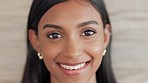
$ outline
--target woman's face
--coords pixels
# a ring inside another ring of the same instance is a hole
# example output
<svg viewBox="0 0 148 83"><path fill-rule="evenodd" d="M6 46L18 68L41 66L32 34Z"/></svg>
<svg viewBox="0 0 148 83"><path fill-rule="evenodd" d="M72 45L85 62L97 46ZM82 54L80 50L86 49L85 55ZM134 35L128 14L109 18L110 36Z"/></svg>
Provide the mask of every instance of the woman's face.
<svg viewBox="0 0 148 83"><path fill-rule="evenodd" d="M38 35L36 36L34 31L32 30L29 31L30 36L30 40L35 50L43 54L43 59L47 68L50 72L51 78L52 83L91 83L95 82L95 74L100 65L100 64L102 60L102 54L108 43L109 39L109 30L108 26L104 31L102 21L100 15L90 3L83 1L77 2L79 1L68 1L66 2L60 3L56 5L51 8L44 14L39 23L38 27Z"/></svg>

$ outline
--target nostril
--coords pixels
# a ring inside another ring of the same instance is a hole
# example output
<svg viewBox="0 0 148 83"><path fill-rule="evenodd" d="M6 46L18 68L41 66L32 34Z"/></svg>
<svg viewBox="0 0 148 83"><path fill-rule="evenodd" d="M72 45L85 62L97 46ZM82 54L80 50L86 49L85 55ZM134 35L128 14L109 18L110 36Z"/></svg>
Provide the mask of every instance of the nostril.
<svg viewBox="0 0 148 83"><path fill-rule="evenodd" d="M83 53L83 52L79 50L77 51L66 51L64 52L64 56L71 59L79 58Z"/></svg>

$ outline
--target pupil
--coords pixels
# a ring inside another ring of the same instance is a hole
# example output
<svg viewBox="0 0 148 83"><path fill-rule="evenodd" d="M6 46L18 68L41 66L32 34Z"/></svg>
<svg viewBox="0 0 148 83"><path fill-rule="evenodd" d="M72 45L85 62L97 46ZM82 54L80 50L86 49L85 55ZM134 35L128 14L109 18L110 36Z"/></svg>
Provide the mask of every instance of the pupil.
<svg viewBox="0 0 148 83"><path fill-rule="evenodd" d="M90 30L86 30L88 31L85 31L85 35L88 36L92 35L92 32Z"/></svg>
<svg viewBox="0 0 148 83"><path fill-rule="evenodd" d="M53 35L53 38L58 38L58 34L56 33L51 34Z"/></svg>

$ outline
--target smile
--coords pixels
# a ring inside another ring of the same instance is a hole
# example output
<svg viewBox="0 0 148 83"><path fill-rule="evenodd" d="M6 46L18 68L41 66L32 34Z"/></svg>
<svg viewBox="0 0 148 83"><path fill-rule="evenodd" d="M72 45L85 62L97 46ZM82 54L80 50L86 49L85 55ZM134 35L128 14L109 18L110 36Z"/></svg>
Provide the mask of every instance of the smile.
<svg viewBox="0 0 148 83"><path fill-rule="evenodd" d="M77 75L83 72L89 64L90 62L91 61L88 61L84 62L72 64L70 63L58 63L58 65L64 74L65 73L67 75L68 75L72 76Z"/></svg>
<svg viewBox="0 0 148 83"><path fill-rule="evenodd" d="M73 66L68 65L60 64L64 69L73 70L77 70L84 67L86 63L87 62L83 63Z"/></svg>

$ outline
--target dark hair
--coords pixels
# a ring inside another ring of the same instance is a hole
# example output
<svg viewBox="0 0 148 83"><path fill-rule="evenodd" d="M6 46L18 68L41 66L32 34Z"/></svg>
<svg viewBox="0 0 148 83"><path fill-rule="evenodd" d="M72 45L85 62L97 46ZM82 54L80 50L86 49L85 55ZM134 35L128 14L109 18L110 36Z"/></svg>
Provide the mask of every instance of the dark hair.
<svg viewBox="0 0 148 83"><path fill-rule="evenodd" d="M37 53L33 48L29 40L28 35L28 30L31 29L35 30L37 34L38 30L38 24L41 18L47 10L51 8L53 6L59 3L66 1L67 0L34 0L31 7L30 13L28 18L27 31L27 58L26 63L22 80L22 83L50 83L50 74L45 65L43 61L38 59L37 54ZM116 81L113 72L111 64L111 39L110 42L107 48L106 47L107 52L105 56L104 56L101 64L96 73L96 75L97 83L116 83ZM105 6L104 1L102 0L89 0L89 1L99 13L101 16L103 23L104 27L106 24L110 24L111 26L110 22Z"/></svg>

